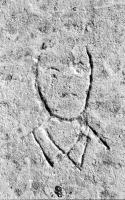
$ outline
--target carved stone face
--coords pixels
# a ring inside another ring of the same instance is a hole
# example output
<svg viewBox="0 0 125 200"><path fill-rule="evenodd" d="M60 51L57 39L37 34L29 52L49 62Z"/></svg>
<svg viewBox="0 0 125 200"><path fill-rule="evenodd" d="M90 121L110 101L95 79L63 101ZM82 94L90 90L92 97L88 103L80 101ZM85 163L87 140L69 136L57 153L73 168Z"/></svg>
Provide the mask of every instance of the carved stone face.
<svg viewBox="0 0 125 200"><path fill-rule="evenodd" d="M40 65L39 68L38 73L39 73L38 77L39 87L40 85L40 90L42 94L46 100L49 108L51 109L54 114L59 116L62 118L66 118L68 119L77 117L84 108L85 104L86 97L86 93L88 89L89 85L89 71L84 73L80 77L78 71L77 73L75 67L73 72L73 65L71 69L69 66L68 66L63 69L57 66L56 67L50 66L48 68L44 66Z"/></svg>

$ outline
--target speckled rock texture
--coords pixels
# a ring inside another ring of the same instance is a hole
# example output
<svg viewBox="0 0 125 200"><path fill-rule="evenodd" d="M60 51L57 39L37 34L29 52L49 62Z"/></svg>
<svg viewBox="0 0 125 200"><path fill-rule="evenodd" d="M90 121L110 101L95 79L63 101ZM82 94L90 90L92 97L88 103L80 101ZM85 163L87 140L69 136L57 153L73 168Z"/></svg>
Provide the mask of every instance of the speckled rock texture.
<svg viewBox="0 0 125 200"><path fill-rule="evenodd" d="M0 3L0 200L10 200L61 199L101 200L105 199L125 199L125 0L1 0Z"/></svg>

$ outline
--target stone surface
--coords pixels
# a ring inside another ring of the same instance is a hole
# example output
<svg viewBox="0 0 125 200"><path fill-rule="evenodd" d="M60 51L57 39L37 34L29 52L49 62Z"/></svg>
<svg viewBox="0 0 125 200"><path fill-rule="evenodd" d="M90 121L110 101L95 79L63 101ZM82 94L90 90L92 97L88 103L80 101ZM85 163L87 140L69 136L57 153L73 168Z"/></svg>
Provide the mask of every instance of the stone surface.
<svg viewBox="0 0 125 200"><path fill-rule="evenodd" d="M1 0L0 3L0 199L84 199L125 199L125 127L124 123L125 119L125 68L125 2L122 0L55 0L29 0L25 1L21 0Z"/></svg>

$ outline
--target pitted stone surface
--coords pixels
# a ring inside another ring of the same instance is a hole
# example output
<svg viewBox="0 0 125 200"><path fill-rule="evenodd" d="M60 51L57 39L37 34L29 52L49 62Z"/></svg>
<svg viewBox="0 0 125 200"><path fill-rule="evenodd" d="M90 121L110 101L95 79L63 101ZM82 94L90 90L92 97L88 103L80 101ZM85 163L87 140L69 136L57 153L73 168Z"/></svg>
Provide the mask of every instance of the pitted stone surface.
<svg viewBox="0 0 125 200"><path fill-rule="evenodd" d="M107 199L125 199L125 128L124 124L125 118L125 68L124 64L125 50L125 2L121 0L31 0L25 1L21 0L1 0L0 3L0 199L41 199Z"/></svg>

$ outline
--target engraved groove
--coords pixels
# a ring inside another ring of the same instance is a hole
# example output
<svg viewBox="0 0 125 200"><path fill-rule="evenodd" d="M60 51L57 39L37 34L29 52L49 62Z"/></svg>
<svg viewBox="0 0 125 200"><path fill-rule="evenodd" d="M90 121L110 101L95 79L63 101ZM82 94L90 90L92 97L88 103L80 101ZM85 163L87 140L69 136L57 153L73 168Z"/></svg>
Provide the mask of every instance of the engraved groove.
<svg viewBox="0 0 125 200"><path fill-rule="evenodd" d="M49 158L45 152L43 147L41 145L39 141L36 136L34 131L32 131L32 134L36 142L39 146L43 153L45 158L49 164L53 169L54 166L54 162Z"/></svg>
<svg viewBox="0 0 125 200"><path fill-rule="evenodd" d="M88 125L90 129L91 129L95 136L97 136L101 142L106 148L108 150L110 150L110 147L104 139L105 138L101 137L97 131L89 125Z"/></svg>
<svg viewBox="0 0 125 200"><path fill-rule="evenodd" d="M87 135L86 145L81 159L81 163L80 167L82 168L84 164L86 154L88 146L90 139Z"/></svg>
<svg viewBox="0 0 125 200"><path fill-rule="evenodd" d="M89 101L91 93L93 81L93 72L94 66L92 56L87 47L86 50L89 60L90 68L91 68L90 77L90 82L89 87L87 93L85 107L84 111L85 110L86 110L88 106Z"/></svg>

